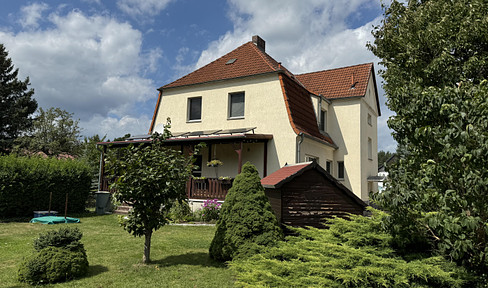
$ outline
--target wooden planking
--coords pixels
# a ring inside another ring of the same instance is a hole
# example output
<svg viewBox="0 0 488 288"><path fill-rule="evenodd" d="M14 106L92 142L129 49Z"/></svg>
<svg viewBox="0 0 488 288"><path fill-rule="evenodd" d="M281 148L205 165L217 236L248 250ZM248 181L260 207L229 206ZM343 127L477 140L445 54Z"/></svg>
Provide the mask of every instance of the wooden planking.
<svg viewBox="0 0 488 288"><path fill-rule="evenodd" d="M281 211L282 210L281 203L281 195L280 190L276 189L267 189L266 188L265 193L269 200L274 213L279 222L281 223L281 216L282 218Z"/></svg>

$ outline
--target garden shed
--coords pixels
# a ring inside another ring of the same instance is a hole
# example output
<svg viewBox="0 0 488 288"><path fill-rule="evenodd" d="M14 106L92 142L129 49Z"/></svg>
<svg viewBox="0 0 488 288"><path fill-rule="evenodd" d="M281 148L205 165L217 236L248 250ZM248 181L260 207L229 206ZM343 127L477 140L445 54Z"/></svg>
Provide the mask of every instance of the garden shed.
<svg viewBox="0 0 488 288"><path fill-rule="evenodd" d="M344 216L349 213L362 215L367 205L358 197L321 167L314 161L292 165L287 165L273 173L262 179L261 182L270 201L272 208L280 223L291 226L299 227L310 226L323 228L324 218L330 218L334 216Z"/></svg>

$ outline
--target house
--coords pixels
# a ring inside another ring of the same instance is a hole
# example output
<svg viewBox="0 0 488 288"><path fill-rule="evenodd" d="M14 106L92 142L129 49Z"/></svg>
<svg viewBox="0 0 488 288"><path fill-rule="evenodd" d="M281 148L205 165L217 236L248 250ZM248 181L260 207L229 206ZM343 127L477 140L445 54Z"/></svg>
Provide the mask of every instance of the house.
<svg viewBox="0 0 488 288"><path fill-rule="evenodd" d="M159 95L148 134L162 131L167 118L171 118L172 137L166 140L167 145L171 145L187 153L192 153L192 146L205 141L206 146L196 160L199 168L194 171L196 177L206 177L205 181L190 180L186 189L190 199L223 198L230 185L223 184L217 179L224 176L232 178L239 173L243 162L249 161L256 166L262 178L286 165L314 161L362 200L368 201L369 192L377 189L376 183L369 178L377 174L377 118L380 113L373 63L369 63L335 69L295 75L265 52L265 40L253 35L252 40L210 63L178 79L159 88ZM146 135L111 144L118 145L148 141ZM213 160L223 165L207 165ZM103 146L108 143L98 143Z"/></svg>
<svg viewBox="0 0 488 288"><path fill-rule="evenodd" d="M265 187L265 192L269 199L273 210L279 222L289 226L313 226L319 228L323 227L324 218L330 218L334 216L345 216L349 214L363 215L365 210L366 204L339 181L333 177L314 161L285 166L271 174L261 180L262 185Z"/></svg>

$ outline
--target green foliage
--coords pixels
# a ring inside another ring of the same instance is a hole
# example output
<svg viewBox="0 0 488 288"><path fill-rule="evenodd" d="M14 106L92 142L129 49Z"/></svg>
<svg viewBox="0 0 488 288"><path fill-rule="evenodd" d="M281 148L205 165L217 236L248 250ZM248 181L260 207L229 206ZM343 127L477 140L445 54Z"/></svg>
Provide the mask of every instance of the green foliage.
<svg viewBox="0 0 488 288"><path fill-rule="evenodd" d="M86 275L88 271L88 262L85 249L80 241L82 234L80 230L76 228L62 228L56 231L49 231L41 235L34 242L34 247L37 252L26 258L19 267L18 276L19 281L26 282L32 284L40 284L61 282Z"/></svg>
<svg viewBox="0 0 488 288"><path fill-rule="evenodd" d="M128 218L124 223L124 229L135 236L145 236L145 251L143 259L145 263L150 262L150 241L152 232L162 227L167 221L166 216L175 200L180 201L186 198L185 189L186 181L190 178L193 159L184 155L178 150L163 145L163 140L171 135L169 131L170 123L168 118L168 122L165 126L164 135L154 135L153 141L148 145L130 146L117 158L112 156L107 162L109 171L116 180L112 187L116 189L114 196L118 201L130 203L133 208L129 213Z"/></svg>
<svg viewBox="0 0 488 288"><path fill-rule="evenodd" d="M258 172L254 166L248 162L243 165L241 173L235 177L232 188L228 192L221 210L219 219L217 223L217 229L209 250L211 258L221 261L226 261L231 260L237 257L247 257L255 253L265 246L272 246L283 237L278 221L273 213L268 199L261 184Z"/></svg>
<svg viewBox="0 0 488 288"><path fill-rule="evenodd" d="M433 257L422 259L417 259L409 262L395 255L390 245L392 237L381 229L381 220L385 215L377 211L373 211L373 217L367 217L356 215L351 215L349 220L338 218L331 219L328 224L329 229L308 228L310 229L297 228L298 236L287 237L287 242L280 242L277 247L270 248L262 253L246 259L239 259L230 263L231 270L236 274L237 279L236 286L241 287L463 287L468 284L468 276L464 270L449 262L441 257Z"/></svg>
<svg viewBox="0 0 488 288"><path fill-rule="evenodd" d="M47 247L60 247L65 248L71 250L84 250L83 246L80 242L83 234L78 228L69 228L61 228L58 230L52 230L45 233L40 234L39 238L35 239L33 244L34 248L38 252Z"/></svg>
<svg viewBox="0 0 488 288"><path fill-rule="evenodd" d="M175 200L172 206L169 211L168 215L168 219L173 222L185 222L194 220L194 217L189 205L187 201L185 200L180 202L180 201Z"/></svg>
<svg viewBox="0 0 488 288"><path fill-rule="evenodd" d="M14 155L0 157L0 217L32 216L33 211L40 210L47 210L49 206L50 192L52 192L52 202L51 209L60 212L65 210L66 193L68 193L68 210L70 213L77 212L83 212L85 208L85 204L90 190L91 177L90 170L85 163L75 160L61 160L50 158L30 157L18 157Z"/></svg>
<svg viewBox="0 0 488 288"><path fill-rule="evenodd" d="M391 213L384 223L394 237L394 243L407 251L414 247L433 248L444 255L482 274L488 269L488 199L485 194L488 189L488 91L487 77L488 73L488 2L480 0L458 1L410 1L406 4L395 1L386 9L384 23L373 31L375 42L370 47L374 54L381 58L386 70L381 73L386 82L384 86L387 95L389 108L397 114L388 120L388 126L394 130L393 136L399 145L399 161L390 168L390 184L385 191L373 197L376 202Z"/></svg>
<svg viewBox="0 0 488 288"><path fill-rule="evenodd" d="M32 129L28 135L24 136L17 141L19 144L20 148L24 148L31 152L42 152L49 155L69 154L67 155L77 156L81 154L80 129L78 125L79 120L72 120L73 114L59 108L52 107L45 111L41 108L39 108L37 116L33 123Z"/></svg>
<svg viewBox="0 0 488 288"><path fill-rule="evenodd" d="M3 44L0 44L0 132L0 152L10 152L13 145L13 141L24 131L31 127L33 119L29 116L37 109L37 101L32 98L35 90L27 88L30 85L28 76L23 82L17 79L18 73L18 69L14 69L14 67Z"/></svg>
<svg viewBox="0 0 488 288"><path fill-rule="evenodd" d="M378 151L377 155L378 159L378 166L384 165L388 159L389 159L395 154L388 151L385 151L387 152L380 150L382 151Z"/></svg>

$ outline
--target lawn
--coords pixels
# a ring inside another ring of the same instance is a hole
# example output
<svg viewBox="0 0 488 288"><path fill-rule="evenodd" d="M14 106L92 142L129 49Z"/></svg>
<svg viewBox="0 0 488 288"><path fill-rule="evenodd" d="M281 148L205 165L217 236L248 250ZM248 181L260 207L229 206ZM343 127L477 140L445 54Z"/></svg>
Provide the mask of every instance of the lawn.
<svg viewBox="0 0 488 288"><path fill-rule="evenodd" d="M145 239L133 237L117 224L117 215L97 216L93 214L88 214L80 217L81 223L73 224L46 225L14 222L6 223L0 223L0 287L29 287L16 280L18 266L22 258L33 251L32 243L39 233L59 228L63 225L72 225L78 227L83 233L82 241L85 245L90 266L88 276L65 283L43 286L46 287L229 287L233 286L233 278L229 270L223 265L210 259L208 255L208 248L215 232L215 226L166 226L154 233L152 238L151 253L151 258L153 262L149 265L142 264L143 244Z"/></svg>

